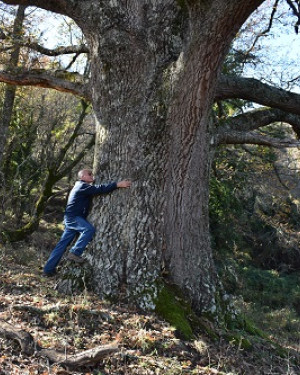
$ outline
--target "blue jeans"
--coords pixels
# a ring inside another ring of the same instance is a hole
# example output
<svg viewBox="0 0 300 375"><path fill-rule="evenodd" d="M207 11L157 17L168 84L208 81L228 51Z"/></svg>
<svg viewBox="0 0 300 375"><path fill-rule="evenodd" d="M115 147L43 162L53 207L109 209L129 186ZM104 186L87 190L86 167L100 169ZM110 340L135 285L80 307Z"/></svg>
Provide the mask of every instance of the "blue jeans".
<svg viewBox="0 0 300 375"><path fill-rule="evenodd" d="M78 256L81 256L84 250L87 245L91 240L95 232L95 228L85 219L82 217L77 216L75 217L71 217L65 216L64 221L65 229L59 241L56 246L53 250L44 268L44 273L49 273L54 272L56 267L60 261L67 247L73 240L77 234L80 234L75 244L69 251L73 253Z"/></svg>

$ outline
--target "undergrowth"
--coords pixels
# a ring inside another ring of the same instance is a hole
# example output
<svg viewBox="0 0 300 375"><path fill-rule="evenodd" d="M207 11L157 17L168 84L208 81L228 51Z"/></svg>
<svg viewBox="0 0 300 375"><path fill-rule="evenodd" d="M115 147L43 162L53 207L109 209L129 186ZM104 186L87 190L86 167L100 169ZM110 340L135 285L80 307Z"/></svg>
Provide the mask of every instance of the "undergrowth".
<svg viewBox="0 0 300 375"><path fill-rule="evenodd" d="M273 163L276 159L275 153L271 150L263 154L262 149L253 147L250 154L238 147L231 150L219 150L216 161L215 175L211 177L210 216L212 243L219 275L225 290L233 296L237 308L245 318L251 320L253 325L260 329L262 333L279 344L283 344L299 352L300 348L300 268L298 244L300 200L295 196L282 184L273 170ZM291 170L287 183L298 184L298 179Z"/></svg>

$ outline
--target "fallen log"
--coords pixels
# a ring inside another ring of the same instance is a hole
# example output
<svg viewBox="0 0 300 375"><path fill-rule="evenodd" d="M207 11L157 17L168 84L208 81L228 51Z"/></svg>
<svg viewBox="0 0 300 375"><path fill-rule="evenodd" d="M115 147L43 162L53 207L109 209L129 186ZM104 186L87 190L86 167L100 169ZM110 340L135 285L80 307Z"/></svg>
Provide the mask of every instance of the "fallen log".
<svg viewBox="0 0 300 375"><path fill-rule="evenodd" d="M11 324L0 319L0 336L17 341L21 348L21 352L26 355L29 356L35 355L39 357L46 357L51 363L55 363L67 367L78 367L92 365L98 362L105 357L118 351L118 346L116 342L110 343L112 344L98 346L94 348L83 351L73 355L69 355L60 352L54 349L42 348L39 344L35 342L31 334L26 331L21 329L17 329Z"/></svg>
<svg viewBox="0 0 300 375"><path fill-rule="evenodd" d="M42 349L36 354L40 357L44 357L48 358L50 362L59 364L66 367L78 367L83 366L92 365L98 362L105 357L118 351L118 347L117 344L111 344L107 345L103 345L87 350L81 352L73 355L65 355L65 353L61 353L55 350L51 349Z"/></svg>
<svg viewBox="0 0 300 375"><path fill-rule="evenodd" d="M29 356L33 355L35 351L35 343L33 339L32 335L24 330L17 329L12 325L2 320L0 320L0 334L1 336L18 342L21 348L21 352L26 355Z"/></svg>

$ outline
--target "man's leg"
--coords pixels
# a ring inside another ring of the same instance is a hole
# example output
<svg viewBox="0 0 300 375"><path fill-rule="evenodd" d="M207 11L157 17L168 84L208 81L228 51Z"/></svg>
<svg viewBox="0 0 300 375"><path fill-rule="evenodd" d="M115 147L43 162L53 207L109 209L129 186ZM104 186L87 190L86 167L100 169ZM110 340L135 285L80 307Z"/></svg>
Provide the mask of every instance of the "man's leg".
<svg viewBox="0 0 300 375"><path fill-rule="evenodd" d="M77 233L75 230L69 228L66 222L65 223L65 230L60 240L55 247L50 255L50 256L47 262L44 267L44 273L47 274L55 273L55 269L62 257L67 247L72 241L75 237Z"/></svg>
<svg viewBox="0 0 300 375"><path fill-rule="evenodd" d="M95 232L95 228L88 221L81 217L76 217L76 227L71 227L74 229L78 232L80 233L80 235L75 244L70 250L71 253L76 255L80 257L85 249L87 245L91 240Z"/></svg>

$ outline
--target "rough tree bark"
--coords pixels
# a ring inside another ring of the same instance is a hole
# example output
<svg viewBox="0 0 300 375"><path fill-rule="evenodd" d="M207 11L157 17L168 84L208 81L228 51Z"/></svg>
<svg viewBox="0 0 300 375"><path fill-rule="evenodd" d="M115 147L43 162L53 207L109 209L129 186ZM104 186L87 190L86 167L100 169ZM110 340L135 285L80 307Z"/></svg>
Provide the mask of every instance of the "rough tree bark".
<svg viewBox="0 0 300 375"><path fill-rule="evenodd" d="M41 0L11 0L4 3L13 4L34 5L70 16L75 20L85 35L89 46L92 74L90 91L97 122L97 151L95 157L95 168L98 182L128 177L134 181L131 191L118 191L107 197L96 199L92 219L98 230L90 256L95 268L95 284L100 295L118 295L120 288L124 288L129 296L138 300L144 306L153 306L157 288L156 282L164 260L170 279L184 290L198 311L215 311L216 276L209 239L208 216L209 147L210 139L209 118L220 68L231 41L242 24L263 0L189 0L185 1L165 0L140 1L130 0L94 0L84 1L50 0L46 2Z"/></svg>
<svg viewBox="0 0 300 375"><path fill-rule="evenodd" d="M168 157L166 193L167 206L166 211L166 257L169 268L171 280L181 287L190 298L196 310L215 312L217 308L215 300L216 286L217 279L209 240L209 229L208 212L210 157L210 138L209 119L219 73L224 57L235 34L248 15L258 5L259 1L250 1L242 6L236 2L215 1L210 6L208 2L189 1L188 5L189 19L188 41L184 43L183 54L177 86L167 120L171 130L170 134L171 138Z"/></svg>
<svg viewBox="0 0 300 375"><path fill-rule="evenodd" d="M133 298L146 307L152 306L157 287L156 280L161 270L162 250L165 245L164 226L164 191L167 154L168 131L166 123L167 99L167 79L164 74L173 57L179 54L172 38L174 18L181 22L179 12L173 2L157 2L156 5L133 1L128 3L118 2L118 6L106 6L99 15L101 20L98 33L101 37L96 46L91 43L90 53L92 65L93 96L94 109L98 120L98 142L95 158L95 169L99 180L111 180L125 177L133 180L133 187L130 192L120 191L107 198L95 201L95 206L92 217L97 227L92 256L95 267L95 278L100 295L117 295L120 288ZM117 19L118 27L114 26Z"/></svg>
<svg viewBox="0 0 300 375"><path fill-rule="evenodd" d="M234 1L195 2L187 2L184 9L177 7L176 2L157 1L147 5L143 2L113 2L114 6L106 6L99 15L101 28L98 33L102 37L95 47L90 40L93 74L93 86L99 89L94 91L93 103L98 120L98 152L96 156L96 172L101 179L110 180L119 176L133 178L135 186L131 194L120 192L95 203L93 218L98 227L92 260L96 266L95 273L100 294L117 294L120 287L125 286L128 293L149 306L153 301L156 291L156 280L160 273L163 258L171 280L185 291L198 311L215 311L216 277L209 240L208 214L209 142L209 117L220 67L233 37L250 12L258 5L259 1L248 2L242 6ZM167 70L173 60L172 72ZM115 28L115 19L119 26Z"/></svg>

